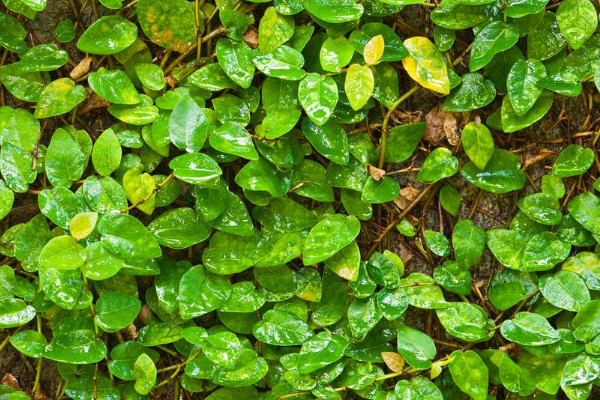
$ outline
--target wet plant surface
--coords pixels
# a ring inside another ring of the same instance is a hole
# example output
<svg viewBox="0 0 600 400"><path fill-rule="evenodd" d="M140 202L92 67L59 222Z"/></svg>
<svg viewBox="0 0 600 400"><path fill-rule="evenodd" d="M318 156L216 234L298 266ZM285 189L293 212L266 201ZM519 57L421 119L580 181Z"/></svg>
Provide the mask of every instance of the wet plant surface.
<svg viewBox="0 0 600 400"><path fill-rule="evenodd" d="M600 196L598 142L600 135L600 39L597 4L587 0L543 1L446 0L438 4L412 0L287 0L270 2L181 0L94 0L78 1L2 0L0 7L0 370L0 399L289 399L595 399L600 375Z"/></svg>

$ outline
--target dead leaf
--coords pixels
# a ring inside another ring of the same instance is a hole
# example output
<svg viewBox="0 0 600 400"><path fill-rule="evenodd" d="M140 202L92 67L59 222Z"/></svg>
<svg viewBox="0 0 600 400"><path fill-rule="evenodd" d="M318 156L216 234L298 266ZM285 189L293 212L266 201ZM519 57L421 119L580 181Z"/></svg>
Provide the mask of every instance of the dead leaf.
<svg viewBox="0 0 600 400"><path fill-rule="evenodd" d="M171 76L167 76L166 78L165 76L165 82L172 88L174 88L177 84L178 83L176 79L175 78Z"/></svg>
<svg viewBox="0 0 600 400"><path fill-rule="evenodd" d="M16 390L22 390L16 378L12 375L7 373L0 382L0 385L4 385L9 386L15 389Z"/></svg>
<svg viewBox="0 0 600 400"><path fill-rule="evenodd" d="M523 168L525 169L532 165L549 157L555 153L547 148L537 148L532 151L527 153L523 164Z"/></svg>
<svg viewBox="0 0 600 400"><path fill-rule="evenodd" d="M257 29L251 26L245 33L243 36L243 41L247 44L253 49L257 49L259 42L258 37L258 33Z"/></svg>
<svg viewBox="0 0 600 400"><path fill-rule="evenodd" d="M137 327L132 323L128 327L123 330L123 333L126 338L130 340L134 340L137 339L138 335Z"/></svg>
<svg viewBox="0 0 600 400"><path fill-rule="evenodd" d="M400 125L414 123L421 122L423 112L419 111L407 111L396 109L393 114L391 118L395 125Z"/></svg>
<svg viewBox="0 0 600 400"><path fill-rule="evenodd" d="M405 364L405 360L399 353L391 352L382 352L381 355L385 363L391 371L396 372L401 372Z"/></svg>
<svg viewBox="0 0 600 400"><path fill-rule="evenodd" d="M401 189L399 195L394 199L394 203L402 210L406 209L419 195L420 191L413 187L408 186Z"/></svg>
<svg viewBox="0 0 600 400"><path fill-rule="evenodd" d="M49 399L49 397L44 393L40 387L39 386L34 394L34 400L42 400Z"/></svg>
<svg viewBox="0 0 600 400"><path fill-rule="evenodd" d="M367 164L367 170L371 176L375 181L379 181L385 176L386 172L385 170L381 169L369 164L368 166Z"/></svg>
<svg viewBox="0 0 600 400"><path fill-rule="evenodd" d="M94 57L88 56L81 60L73 69L70 73L70 77L75 80L77 80L81 78L89 72L91 66L95 61Z"/></svg>
<svg viewBox="0 0 600 400"><path fill-rule="evenodd" d="M85 101L81 107L80 112L84 114L89 112L95 109L102 108L107 108L110 104L109 102L92 91L88 91L88 95Z"/></svg>
<svg viewBox="0 0 600 400"><path fill-rule="evenodd" d="M433 143L441 143L444 138L447 138L448 142L453 146L458 144L460 140L460 132L464 126L468 123L469 119L470 113L466 112L462 113L456 112L449 112L442 110L441 106L437 106L428 112L425 117L426 129L423 139Z"/></svg>

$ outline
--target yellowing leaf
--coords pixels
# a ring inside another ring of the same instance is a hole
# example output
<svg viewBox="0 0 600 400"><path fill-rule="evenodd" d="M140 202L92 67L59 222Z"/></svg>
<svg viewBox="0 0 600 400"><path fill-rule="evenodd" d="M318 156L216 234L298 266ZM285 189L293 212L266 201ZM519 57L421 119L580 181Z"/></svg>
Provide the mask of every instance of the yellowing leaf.
<svg viewBox="0 0 600 400"><path fill-rule="evenodd" d="M89 236L93 231L96 225L98 218L98 214L95 212L84 212L76 215L72 218L69 225L69 229L71 233L71 236L77 240L83 239Z"/></svg>
<svg viewBox="0 0 600 400"><path fill-rule="evenodd" d="M363 54L366 64L371 65L375 64L379 61L383 54L385 46L384 40L382 35L377 35L370 39L365 46Z"/></svg>
<svg viewBox="0 0 600 400"><path fill-rule="evenodd" d="M374 88L374 77L372 72L368 66L362 66L357 64L353 64L348 69L345 82L345 88L348 99L353 110L358 110L364 106L371 96Z"/></svg>
<svg viewBox="0 0 600 400"><path fill-rule="evenodd" d="M450 88L448 70L441 53L430 40L424 37L412 37L403 42L408 51L410 56L402 60L403 65L409 76L422 86L433 91L443 94L449 94Z"/></svg>
<svg viewBox="0 0 600 400"><path fill-rule="evenodd" d="M405 360L399 353L393 352L382 352L381 355L385 363L391 371L396 372L401 372L405 364Z"/></svg>

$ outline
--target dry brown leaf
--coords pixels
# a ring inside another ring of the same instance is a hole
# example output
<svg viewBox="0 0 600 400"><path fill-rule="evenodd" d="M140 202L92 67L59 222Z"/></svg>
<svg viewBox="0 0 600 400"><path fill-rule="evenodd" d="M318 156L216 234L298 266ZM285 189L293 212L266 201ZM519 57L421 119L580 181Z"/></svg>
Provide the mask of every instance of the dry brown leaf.
<svg viewBox="0 0 600 400"><path fill-rule="evenodd" d="M75 80L82 78L85 75L89 72L91 66L95 61L94 57L88 56L81 60L73 69L70 73L70 77Z"/></svg>
<svg viewBox="0 0 600 400"><path fill-rule="evenodd" d="M258 47L259 43L258 33L257 29L251 26L246 32L243 36L243 41L247 44L253 49L255 49Z"/></svg>
<svg viewBox="0 0 600 400"><path fill-rule="evenodd" d="M405 364L405 360L399 353L391 352L382 352L381 355L385 363L391 371L396 372L401 372Z"/></svg>
<svg viewBox="0 0 600 400"><path fill-rule="evenodd" d="M379 181L385 176L386 172L385 170L381 169L378 168L372 165L367 165L367 170L371 176L375 181Z"/></svg>
<svg viewBox="0 0 600 400"><path fill-rule="evenodd" d="M39 386L34 394L34 400L42 400L49 399L49 397L44 393L40 387Z"/></svg>
<svg viewBox="0 0 600 400"><path fill-rule="evenodd" d="M402 210L406 209L419 195L420 191L413 187L408 186L401 189L399 195L394 199L394 203Z"/></svg>
<svg viewBox="0 0 600 400"><path fill-rule="evenodd" d="M532 151L526 154L525 160L523 164L523 168L525 169L532 165L549 157L555 153L547 148L539 148Z"/></svg>
<svg viewBox="0 0 600 400"><path fill-rule="evenodd" d="M434 143L441 143L444 138L447 138L449 143L452 145L458 144L460 140L460 132L469 119L470 113L449 112L442 110L441 106L437 106L428 112L425 117L426 129L424 136L424 140Z"/></svg>
<svg viewBox="0 0 600 400"><path fill-rule="evenodd" d="M396 109L392 116L392 120L395 125L403 124L407 124L421 122L422 116L422 111L407 111Z"/></svg>
<svg viewBox="0 0 600 400"><path fill-rule="evenodd" d="M107 108L110 104L109 102L92 91L88 91L88 95L85 101L81 107L80 112L84 114L89 112L95 109L102 108Z"/></svg>
<svg viewBox="0 0 600 400"><path fill-rule="evenodd" d="M171 76L167 76L166 78L165 76L165 82L172 88L174 88L177 84L178 83L176 79L175 78Z"/></svg>
<svg viewBox="0 0 600 400"><path fill-rule="evenodd" d="M10 386L16 390L21 390L20 386L16 378L13 375L6 373L0 382L0 385Z"/></svg>
<svg viewBox="0 0 600 400"><path fill-rule="evenodd" d="M134 340L137 339L138 335L137 327L132 323L133 324L131 324L123 330L123 332L124 336L130 340Z"/></svg>

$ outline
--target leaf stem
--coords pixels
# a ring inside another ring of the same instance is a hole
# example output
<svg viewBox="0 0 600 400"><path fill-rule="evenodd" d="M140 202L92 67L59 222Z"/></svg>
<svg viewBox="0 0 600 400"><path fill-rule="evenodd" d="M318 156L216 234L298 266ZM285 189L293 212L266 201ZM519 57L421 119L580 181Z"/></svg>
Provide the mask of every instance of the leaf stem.
<svg viewBox="0 0 600 400"><path fill-rule="evenodd" d="M398 98L391 106L388 110L385 116L382 124L381 133L380 153L379 155L378 168L383 170L383 166L385 159L385 155L387 135L389 120L391 116L399 105L420 89L420 86L415 86Z"/></svg>

